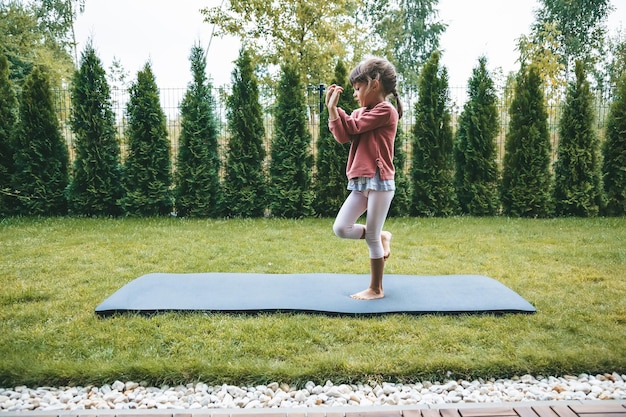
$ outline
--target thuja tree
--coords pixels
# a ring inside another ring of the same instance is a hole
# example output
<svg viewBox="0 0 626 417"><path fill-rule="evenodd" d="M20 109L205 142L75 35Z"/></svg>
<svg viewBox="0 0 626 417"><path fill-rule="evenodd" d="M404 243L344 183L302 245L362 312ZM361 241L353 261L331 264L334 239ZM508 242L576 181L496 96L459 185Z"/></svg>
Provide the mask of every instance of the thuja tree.
<svg viewBox="0 0 626 417"><path fill-rule="evenodd" d="M555 214L565 216L569 215L585 217L598 215L603 203L603 193L601 179L601 166L599 156L599 139L594 127L593 97L585 73L582 62L578 61L575 65L575 72L576 78L568 86L562 113L559 123L559 131L560 137L554 169L555 178L554 191Z"/></svg>
<svg viewBox="0 0 626 417"><path fill-rule="evenodd" d="M175 203L177 215L181 216L204 217L217 217L219 213L219 208L221 192L219 180L220 162L218 147L218 123L215 113L215 101L212 95L212 85L207 78L204 51L199 45L193 45L190 56L191 70L193 79L188 86L181 105L181 130L177 160L175 180Z"/></svg>
<svg viewBox="0 0 626 417"><path fill-rule="evenodd" d="M289 65L283 66L278 88L274 130L271 146L270 177L270 198L269 207L272 215L277 217L294 218L300 218L313 215L313 195L311 187L311 173L313 166L313 158L311 154L311 135L307 126L307 112L303 86L300 80L300 76L295 68Z"/></svg>
<svg viewBox="0 0 626 417"><path fill-rule="evenodd" d="M398 124L398 128L394 143L394 156L393 161L395 169L395 182L396 190L389 211L389 217L397 217L408 216L410 212L412 193L412 189L410 179L406 172L407 158L404 145L407 138L407 133L403 131L402 124Z"/></svg>
<svg viewBox="0 0 626 417"><path fill-rule="evenodd" d="M74 76L72 88L71 126L75 136L75 157L73 165L73 174L69 189L69 201L70 211L75 214L93 216L116 216L121 214L120 201L122 196L120 146L116 136L115 117L112 109L110 88L107 82L105 72L93 46L90 42L81 56L80 67Z"/></svg>
<svg viewBox="0 0 626 417"><path fill-rule="evenodd" d="M266 154L264 146L265 131L263 121L263 110L259 101L259 88L250 53L245 49L241 49L232 74L232 91L227 100L227 117L229 133L229 138L223 184L224 203L222 210L222 214L227 217L263 217L266 206L267 173L264 168L264 161Z"/></svg>
<svg viewBox="0 0 626 417"><path fill-rule="evenodd" d="M15 205L11 178L13 173L14 141L18 107L17 97L9 78L10 73L8 60L4 54L0 54L0 216L5 216L11 214Z"/></svg>
<svg viewBox="0 0 626 417"><path fill-rule="evenodd" d="M166 126L166 117L160 106L159 93L151 67L148 62L138 73L136 81L132 84L129 90L129 101L126 108L128 153L124 163L122 181L124 192L122 204L126 214L133 216L149 216L166 215L171 213L173 206L172 195L170 188L172 183L170 150Z"/></svg>
<svg viewBox="0 0 626 417"><path fill-rule="evenodd" d="M550 161L550 140L547 121L547 114L539 71L535 66L528 68L522 68L517 76L515 93L509 112L510 116L509 129L506 139L503 163L503 174L501 186L501 198L503 213L510 216L519 217L547 217L552 213Z"/></svg>
<svg viewBox="0 0 626 417"><path fill-rule="evenodd" d="M413 190L411 211L413 215L422 216L445 216L455 214L457 206L453 183L454 168L453 149L453 134L451 126L451 118L448 106L449 102L448 79L447 70L439 66L440 54L434 51L423 68L418 85L420 93L418 101L415 106L415 123L413 129L411 178Z"/></svg>
<svg viewBox="0 0 626 417"><path fill-rule="evenodd" d="M315 198L314 203L314 208L317 215L327 217L336 215L347 195L346 163L348 158L349 144L341 144L336 141L329 129L328 124L329 114L325 106L320 116L320 133L317 141L316 170L314 181ZM353 90L349 82L346 68L342 61L338 61L331 84L336 84L344 87L344 92L339 99L338 106L350 113L354 110L357 104L353 97Z"/></svg>
<svg viewBox="0 0 626 417"><path fill-rule="evenodd" d="M65 192L69 181L69 175L68 171L69 159L67 146L60 133L58 120L56 116L48 77L45 72L36 67L27 77L24 83L20 100L18 129L16 144L14 185L20 196L20 213L27 215L62 215L67 213L67 200Z"/></svg>
<svg viewBox="0 0 626 417"><path fill-rule="evenodd" d="M626 215L626 72L624 72L617 82L613 101L610 108L607 122L604 145L602 150L603 156L602 174L607 201L605 211L605 215L618 216Z"/></svg>
<svg viewBox="0 0 626 417"><path fill-rule="evenodd" d="M481 57L477 66L473 71L468 86L468 99L459 118L459 122L454 146L455 172L455 187L460 208L462 213L471 215L484 216L495 215L499 209L498 186L498 172L496 160L496 146L495 141L499 126L497 110L497 97L493 81L487 69L487 61L485 57Z"/></svg>

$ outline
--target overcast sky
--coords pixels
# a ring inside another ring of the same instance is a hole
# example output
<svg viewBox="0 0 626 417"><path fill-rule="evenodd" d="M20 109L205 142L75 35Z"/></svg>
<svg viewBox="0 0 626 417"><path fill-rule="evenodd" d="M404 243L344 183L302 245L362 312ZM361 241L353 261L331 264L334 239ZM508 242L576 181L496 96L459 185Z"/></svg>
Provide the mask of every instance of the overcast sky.
<svg viewBox="0 0 626 417"><path fill-rule="evenodd" d="M189 54L194 42L199 42L206 49L211 38L212 27L204 22L199 9L206 7L218 6L223 0L109 0L105 1L87 0L85 12L78 17L76 24L76 36L80 53L90 37L107 72L115 56L133 79L147 61L151 62L158 86L162 88L186 87L191 78ZM490 69L501 68L505 74L518 69L516 46L516 40L523 34L528 34L533 18L533 11L539 4L534 0L439 0L439 18L449 26L441 39L442 63L448 69L451 87L464 87L480 55L486 55ZM222 39L213 37L209 49L207 70L215 86L229 83L234 61L238 56L239 45L236 39ZM614 34L616 28L626 26L626 0L611 0L615 8L609 19L610 33Z"/></svg>

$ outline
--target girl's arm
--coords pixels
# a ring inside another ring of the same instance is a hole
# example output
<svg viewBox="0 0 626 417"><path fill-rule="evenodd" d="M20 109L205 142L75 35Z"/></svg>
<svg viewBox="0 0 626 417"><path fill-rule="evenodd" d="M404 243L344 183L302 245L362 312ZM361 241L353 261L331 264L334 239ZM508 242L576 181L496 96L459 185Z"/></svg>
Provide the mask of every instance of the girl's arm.
<svg viewBox="0 0 626 417"><path fill-rule="evenodd" d="M338 100L340 96L343 91L343 88L334 84L329 87L325 98L325 102L329 112L329 121L336 120L339 116L337 109Z"/></svg>
<svg viewBox="0 0 626 417"><path fill-rule="evenodd" d="M387 126L394 123L398 119L394 119L393 114L395 110L392 105L382 103L369 110L362 108L355 110L351 115L347 115L343 110L339 108L337 118L329 121L329 128L338 142L343 144L352 141L361 134L383 126Z"/></svg>
<svg viewBox="0 0 626 417"><path fill-rule="evenodd" d="M362 111L353 113L353 115L359 115L356 117L346 116L342 121L347 134L352 135L357 135L391 124L393 120L393 106L386 102L381 102L374 107L368 110L362 109Z"/></svg>
<svg viewBox="0 0 626 417"><path fill-rule="evenodd" d="M332 84L334 85L329 86L325 99L325 103L329 112L329 128L336 141L343 144L351 141L353 138L346 134L345 129L343 126L343 122L347 115L343 110L337 107L338 101L340 96L343 91L342 87Z"/></svg>
<svg viewBox="0 0 626 417"><path fill-rule="evenodd" d="M347 132L345 124L345 120L349 117L342 108L338 108L336 111L337 118L332 119L329 111L329 129L333 135L337 142L342 144L350 142L353 140L355 135L351 135Z"/></svg>

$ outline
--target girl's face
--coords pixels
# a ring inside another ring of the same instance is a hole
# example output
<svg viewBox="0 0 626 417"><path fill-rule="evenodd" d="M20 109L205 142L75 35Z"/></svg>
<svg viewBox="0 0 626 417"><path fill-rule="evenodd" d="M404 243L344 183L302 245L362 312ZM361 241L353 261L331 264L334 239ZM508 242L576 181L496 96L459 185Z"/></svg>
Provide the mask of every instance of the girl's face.
<svg viewBox="0 0 626 417"><path fill-rule="evenodd" d="M365 107L369 108L373 107L377 104L382 101L379 92L379 82L376 80L371 80L369 84L364 82L357 82L353 84L354 93L353 95L361 107Z"/></svg>

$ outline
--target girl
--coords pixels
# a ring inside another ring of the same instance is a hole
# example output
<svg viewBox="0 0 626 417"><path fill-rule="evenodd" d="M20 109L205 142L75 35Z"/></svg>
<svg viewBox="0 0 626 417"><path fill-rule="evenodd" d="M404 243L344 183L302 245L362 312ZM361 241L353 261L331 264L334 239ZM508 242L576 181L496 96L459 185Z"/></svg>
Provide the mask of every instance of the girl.
<svg viewBox="0 0 626 417"><path fill-rule="evenodd" d="M348 116L343 109L337 107L338 99L344 88L336 85L330 85L325 99L329 114L329 129L339 143L351 142L346 171L350 193L340 210L333 226L334 233L341 238L356 239L365 239L369 249L371 278L369 288L350 296L355 299L370 300L385 297L382 284L385 261L390 255L391 233L382 230L395 191L393 158L394 154L394 142L398 121L402 114L402 106L397 93L397 78L395 68L388 61L378 58L372 58L363 62L351 71L349 80L354 89L354 96L361 107ZM356 224L357 219L367 210L366 225ZM386 98L391 95L395 97L397 110Z"/></svg>

